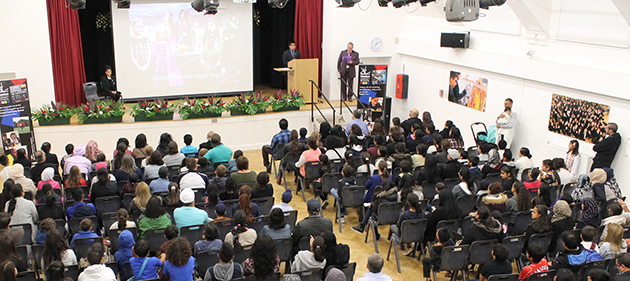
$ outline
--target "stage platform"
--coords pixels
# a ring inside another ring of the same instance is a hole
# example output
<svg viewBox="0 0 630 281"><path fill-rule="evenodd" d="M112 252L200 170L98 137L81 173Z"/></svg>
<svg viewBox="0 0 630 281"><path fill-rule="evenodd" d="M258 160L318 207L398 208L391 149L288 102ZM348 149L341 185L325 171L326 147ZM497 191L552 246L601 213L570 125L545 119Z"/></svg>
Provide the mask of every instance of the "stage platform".
<svg viewBox="0 0 630 281"><path fill-rule="evenodd" d="M160 135L165 132L170 133L180 148L184 146L183 136L190 133L193 137L193 145L197 146L201 143L206 141L206 135L210 130L220 134L224 143L232 149L250 150L258 149L265 144L269 144L274 134L279 131L278 120L285 117L289 122L289 129L296 129L306 127L310 133L318 129L318 121L322 119L317 110L313 111L317 122L311 122L311 105L305 105L299 111L273 112L268 108L268 113L242 116L230 116L229 112L224 112L221 118L194 119L182 120L176 112L172 121L162 121L134 122L134 118L128 114L124 115L122 123L92 124L79 124L76 116L72 117L70 125L50 126L38 126L38 121L34 121L35 140L39 148L44 141L50 142L52 146L52 152L60 157L65 154L64 148L66 144L71 143L75 145L84 144L91 140L96 140L108 159L112 159L112 155L117 139L124 136L129 140L132 148L137 134L144 133L147 137L148 143L155 148L158 144ZM325 103L318 103L319 107L331 123L332 109ZM331 101L337 111L337 121L339 118L339 101ZM344 108L344 120L351 120L351 114ZM356 108L356 102L353 102L350 108Z"/></svg>

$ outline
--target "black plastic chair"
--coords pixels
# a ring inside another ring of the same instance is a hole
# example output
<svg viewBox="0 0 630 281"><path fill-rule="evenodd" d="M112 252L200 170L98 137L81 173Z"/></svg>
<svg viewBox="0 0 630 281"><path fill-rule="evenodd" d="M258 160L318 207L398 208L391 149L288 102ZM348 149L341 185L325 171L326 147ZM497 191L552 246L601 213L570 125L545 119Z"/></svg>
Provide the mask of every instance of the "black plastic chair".
<svg viewBox="0 0 630 281"><path fill-rule="evenodd" d="M29 258L28 251L28 246L26 245L18 245L16 248L16 252L19 258L23 261L28 265Z"/></svg>
<svg viewBox="0 0 630 281"><path fill-rule="evenodd" d="M516 214L514 218L514 224L509 230L510 235L520 235L525 233L527 229L527 227L532 220L531 215L531 211L521 211Z"/></svg>
<svg viewBox="0 0 630 281"><path fill-rule="evenodd" d="M135 197L135 194L129 193L127 193L123 195L122 199L124 208L129 211L130 210L131 202L132 202L134 197Z"/></svg>
<svg viewBox="0 0 630 281"><path fill-rule="evenodd" d="M285 222L289 224L291 226L291 230L292 232L295 227L297 222L297 218L298 212L297 210L291 210L293 211L284 212L285 216Z"/></svg>
<svg viewBox="0 0 630 281"><path fill-rule="evenodd" d="M151 252L157 252L159 251L161 246L167 241L168 241L166 237L164 235L164 230L166 229L150 229L143 232L145 233L143 233L145 240L149 243L150 247Z"/></svg>
<svg viewBox="0 0 630 281"><path fill-rule="evenodd" d="M520 235L518 236L513 236L507 237L502 240L502 245L506 247L508 251L508 256L507 260L512 261L516 261L517 267L519 271L522 270L523 266L521 263L519 258L522 252L524 245L526 241L526 235Z"/></svg>
<svg viewBox="0 0 630 281"><path fill-rule="evenodd" d="M255 229L257 233L260 233L265 225L268 225L269 220L269 216L261 216L254 218L254 220L250 225L249 223L249 228Z"/></svg>
<svg viewBox="0 0 630 281"><path fill-rule="evenodd" d="M73 266L69 266L65 267L65 277L69 278L72 280L78 280L79 273L78 265L71 265Z"/></svg>
<svg viewBox="0 0 630 281"><path fill-rule="evenodd" d="M298 177L301 182L302 191L302 195L304 202L306 202L305 191L308 187L308 182L313 181L320 178L321 177L320 172L321 168L321 164L317 161L309 161L311 162L306 162L304 165L305 169L305 173L304 177Z"/></svg>
<svg viewBox="0 0 630 281"><path fill-rule="evenodd" d="M76 255L77 260L81 260L80 259L87 256L87 253L90 247L94 244L98 243L102 244L103 242L103 238L99 237L96 237L92 238L83 238L75 239L74 242L74 251Z"/></svg>
<svg viewBox="0 0 630 281"><path fill-rule="evenodd" d="M436 229L439 229L445 227L452 233L450 234L456 234L458 233L460 228L461 228L461 221L456 219L453 219L449 220L443 220L437 223Z"/></svg>
<svg viewBox="0 0 630 281"><path fill-rule="evenodd" d="M201 225L197 225L185 226L180 228L180 236L185 238L189 241L190 245L195 245L195 243L203 238L203 234L207 225L203 224Z"/></svg>
<svg viewBox="0 0 630 281"><path fill-rule="evenodd" d="M436 271L436 268L433 269L433 280L437 280L436 273L438 271L452 271L453 273L450 281L456 280L458 273L461 271L464 281L468 280L467 279L466 270L468 263L469 250L470 246L466 245L460 246L447 246L442 249L441 258L441 262L439 267Z"/></svg>
<svg viewBox="0 0 630 281"><path fill-rule="evenodd" d="M114 261L112 261L110 262L105 264L108 268L112 269L112 270L117 277L120 271L120 270L118 262ZM133 276L132 274L131 276Z"/></svg>
<svg viewBox="0 0 630 281"><path fill-rule="evenodd" d="M22 281L38 281L35 271L26 271L24 272L18 272L17 276L17 280Z"/></svg>
<svg viewBox="0 0 630 281"><path fill-rule="evenodd" d="M611 261L616 264L616 259L610 259L608 260L602 260L590 262L585 264L580 270L578 274L579 278L578 281L588 281L588 276L592 270L596 269L607 270L609 262Z"/></svg>
<svg viewBox="0 0 630 281"><path fill-rule="evenodd" d="M266 278L259 278L253 275L248 277L242 280L249 281L277 281L281 280L281 276L279 272L276 272Z"/></svg>
<svg viewBox="0 0 630 281"><path fill-rule="evenodd" d="M286 263L285 272L290 272L290 262L293 257L291 254L293 241L292 238L288 238L284 239L274 239L274 243L276 244L277 254L279 258L280 262L284 262Z"/></svg>
<svg viewBox="0 0 630 281"><path fill-rule="evenodd" d="M195 267L197 271L197 273L202 280L205 279L205 275L208 269L212 266L218 263L219 263L218 252L219 251L205 251L207 252L203 252L197 253L196 260L196 265Z"/></svg>
<svg viewBox="0 0 630 281"><path fill-rule="evenodd" d="M98 221L97 217L93 216L88 216L90 217L81 217L77 218L77 217L70 219L69 224L70 229L72 236L80 231L81 231L80 226L80 222L84 219L90 219L92 222L92 230L98 233L99 227Z"/></svg>
<svg viewBox="0 0 630 281"><path fill-rule="evenodd" d="M135 276L133 272L133 270L130 264L130 262L125 262L123 265L123 271L126 277L129 278L133 276Z"/></svg>
<svg viewBox="0 0 630 281"><path fill-rule="evenodd" d="M339 188L340 184L339 181L342 177L343 176L339 173L327 173L322 176L322 192L326 194L329 193L332 188Z"/></svg>
<svg viewBox="0 0 630 281"><path fill-rule="evenodd" d="M549 252L549 248L551 241L553 233L552 232L548 232L546 233L541 233L533 234L530 238L528 242L529 247L530 246L538 246L545 253Z"/></svg>
<svg viewBox="0 0 630 281"><path fill-rule="evenodd" d="M191 188L194 192L195 197L194 202L197 203L204 203L206 195L205 194L205 188Z"/></svg>
<svg viewBox="0 0 630 281"><path fill-rule="evenodd" d="M250 200L258 205L259 215L263 215L268 216L270 213L271 209L274 204L274 197L266 197L262 198L255 198Z"/></svg>
<svg viewBox="0 0 630 281"><path fill-rule="evenodd" d="M21 243L19 244L22 245L29 245L33 244L32 231L32 225L27 223L28 224L20 224L10 225L11 228L22 228L24 232L24 235Z"/></svg>
<svg viewBox="0 0 630 281"><path fill-rule="evenodd" d="M349 208L360 207L363 205L363 201L365 192L365 186L360 186L354 185L356 186L348 186L342 187L341 192L343 200L342 199L342 204L337 203L337 218L341 217L341 211L342 207ZM339 230L341 234L342 231L342 224L336 219L339 225Z"/></svg>
<svg viewBox="0 0 630 281"><path fill-rule="evenodd" d="M355 173L355 181L356 185L361 186L365 186L365 185L367 181L370 177L371 176L369 172L363 172L361 173Z"/></svg>
<svg viewBox="0 0 630 281"><path fill-rule="evenodd" d="M117 216L117 212L111 212L109 213L103 213L101 217L103 224L105 230L108 231L112 224L113 224L118 221Z"/></svg>
<svg viewBox="0 0 630 281"><path fill-rule="evenodd" d="M508 274L496 275L492 275L486 280L491 281L519 281L519 274L517 273L513 274Z"/></svg>
<svg viewBox="0 0 630 281"><path fill-rule="evenodd" d="M376 253L379 253L377 237L376 236L376 228L381 225L389 225L396 224L403 208L402 202L394 202L390 203L383 203L379 204L378 209L378 214L376 220L370 218L366 227L366 232L365 239L364 243L367 243L368 238L371 228Z"/></svg>
<svg viewBox="0 0 630 281"><path fill-rule="evenodd" d="M233 205L238 204L238 199L234 199L232 200L224 200L223 202L226 207L226 211L225 216L228 217L232 218L233 217L232 208Z"/></svg>
<svg viewBox="0 0 630 281"><path fill-rule="evenodd" d="M106 197L100 197L95 200L94 204L96 208L97 212L97 217L102 219L102 215L106 213L115 213L119 210L121 206L120 201L120 197L118 196L108 196Z"/></svg>
<svg viewBox="0 0 630 281"><path fill-rule="evenodd" d="M339 268L344 274L346 276L346 280L349 281L353 281L353 280L356 270L357 263L355 262L351 262L344 266Z"/></svg>
<svg viewBox="0 0 630 281"><path fill-rule="evenodd" d="M480 241L474 241L470 246L469 264L475 265L479 264L485 264L493 259L492 253L494 246L498 244L498 240L484 240Z"/></svg>
<svg viewBox="0 0 630 281"><path fill-rule="evenodd" d="M298 272L293 272L293 274L296 274L300 276L301 280L302 281L321 281L322 279L322 270L320 269L315 269L311 270Z"/></svg>
<svg viewBox="0 0 630 281"><path fill-rule="evenodd" d="M459 208L462 215L462 217L468 216L468 214L474 210L476 206L476 197L471 195L472 196L467 196L456 199L456 203Z"/></svg>
<svg viewBox="0 0 630 281"><path fill-rule="evenodd" d="M244 262L249 256L251 251L251 249L243 250L245 249L236 249L235 248L234 253L233 261L240 264Z"/></svg>
<svg viewBox="0 0 630 281"><path fill-rule="evenodd" d="M119 248L118 243L118 238L120 234L123 230L116 229L114 230L107 230L109 241L110 239L110 245L111 253L113 254L117 252ZM134 241L138 240L137 239L137 229L135 228L127 228L124 230L126 230L130 231L133 235Z"/></svg>
<svg viewBox="0 0 630 281"><path fill-rule="evenodd" d="M422 243L427 224L427 219L418 219L416 220L407 220L403 221L401 225L400 234L393 233L390 238L390 244L387 257L388 262L390 257L392 247L394 248L395 252L396 261L398 272L401 273L401 269L400 265L398 249L399 245L403 243ZM422 257L422 248L421 246L417 248L420 249L421 255Z"/></svg>
<svg viewBox="0 0 630 281"><path fill-rule="evenodd" d="M35 271L39 271L43 272L45 270L43 267L43 256L44 244L35 244L31 246L32 254L34 262L33 264Z"/></svg>
<svg viewBox="0 0 630 281"><path fill-rule="evenodd" d="M434 183L429 183L425 181L421 184L423 193L425 198L429 200L432 200L435 196L437 194L436 187L435 188L436 184Z"/></svg>
<svg viewBox="0 0 630 281"><path fill-rule="evenodd" d="M231 220L225 220L227 221L215 222L214 223L217 228L218 228L219 238L223 240L224 239L225 239L226 234L230 232L233 226L233 221Z"/></svg>
<svg viewBox="0 0 630 281"><path fill-rule="evenodd" d="M528 278L527 281L553 281L554 279L555 274L555 270L550 270L548 271L540 272L531 274Z"/></svg>

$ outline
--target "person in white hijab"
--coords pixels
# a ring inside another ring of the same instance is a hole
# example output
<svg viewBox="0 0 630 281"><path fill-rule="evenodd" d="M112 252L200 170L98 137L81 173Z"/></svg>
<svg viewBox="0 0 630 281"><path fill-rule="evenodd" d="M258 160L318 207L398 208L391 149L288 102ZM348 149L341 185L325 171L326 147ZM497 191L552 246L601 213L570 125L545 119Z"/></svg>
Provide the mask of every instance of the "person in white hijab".
<svg viewBox="0 0 630 281"><path fill-rule="evenodd" d="M44 184L49 183L50 183L53 189L59 189L61 188L59 182L58 182L53 179L54 177L54 168L50 167L46 167L42 172L40 178L41 176L41 180L37 185L37 190L41 190Z"/></svg>
<svg viewBox="0 0 630 281"><path fill-rule="evenodd" d="M24 167L20 164L18 163L13 165L9 172L9 178L11 178L16 184L20 184L25 192L28 192L32 194L34 199L36 194L37 190L32 180L25 177L24 174Z"/></svg>

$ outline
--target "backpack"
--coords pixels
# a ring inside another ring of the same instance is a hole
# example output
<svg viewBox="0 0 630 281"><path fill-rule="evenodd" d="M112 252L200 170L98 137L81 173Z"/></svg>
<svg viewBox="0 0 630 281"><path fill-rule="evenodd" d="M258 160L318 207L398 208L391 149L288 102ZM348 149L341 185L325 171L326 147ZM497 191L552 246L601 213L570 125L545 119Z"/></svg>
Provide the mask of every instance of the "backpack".
<svg viewBox="0 0 630 281"><path fill-rule="evenodd" d="M584 249L580 254L574 255L568 255L567 257L570 265L575 266L579 266L590 262L603 260L599 253L592 249Z"/></svg>

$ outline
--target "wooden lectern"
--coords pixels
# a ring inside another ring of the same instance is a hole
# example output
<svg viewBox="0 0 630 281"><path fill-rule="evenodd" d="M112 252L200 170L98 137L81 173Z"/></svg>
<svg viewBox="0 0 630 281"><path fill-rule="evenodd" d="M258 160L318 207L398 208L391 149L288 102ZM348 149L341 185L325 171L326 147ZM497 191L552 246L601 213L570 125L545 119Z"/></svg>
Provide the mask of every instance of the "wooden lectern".
<svg viewBox="0 0 630 281"><path fill-rule="evenodd" d="M311 84L310 79L318 83L319 79L319 59L315 58L313 59L295 59L288 62L288 68L276 68L275 71L286 71L288 75L287 74L288 83L287 81L288 91L297 90L304 96L307 103L312 102L311 95ZM318 93L316 88L313 87L313 97L316 98Z"/></svg>

